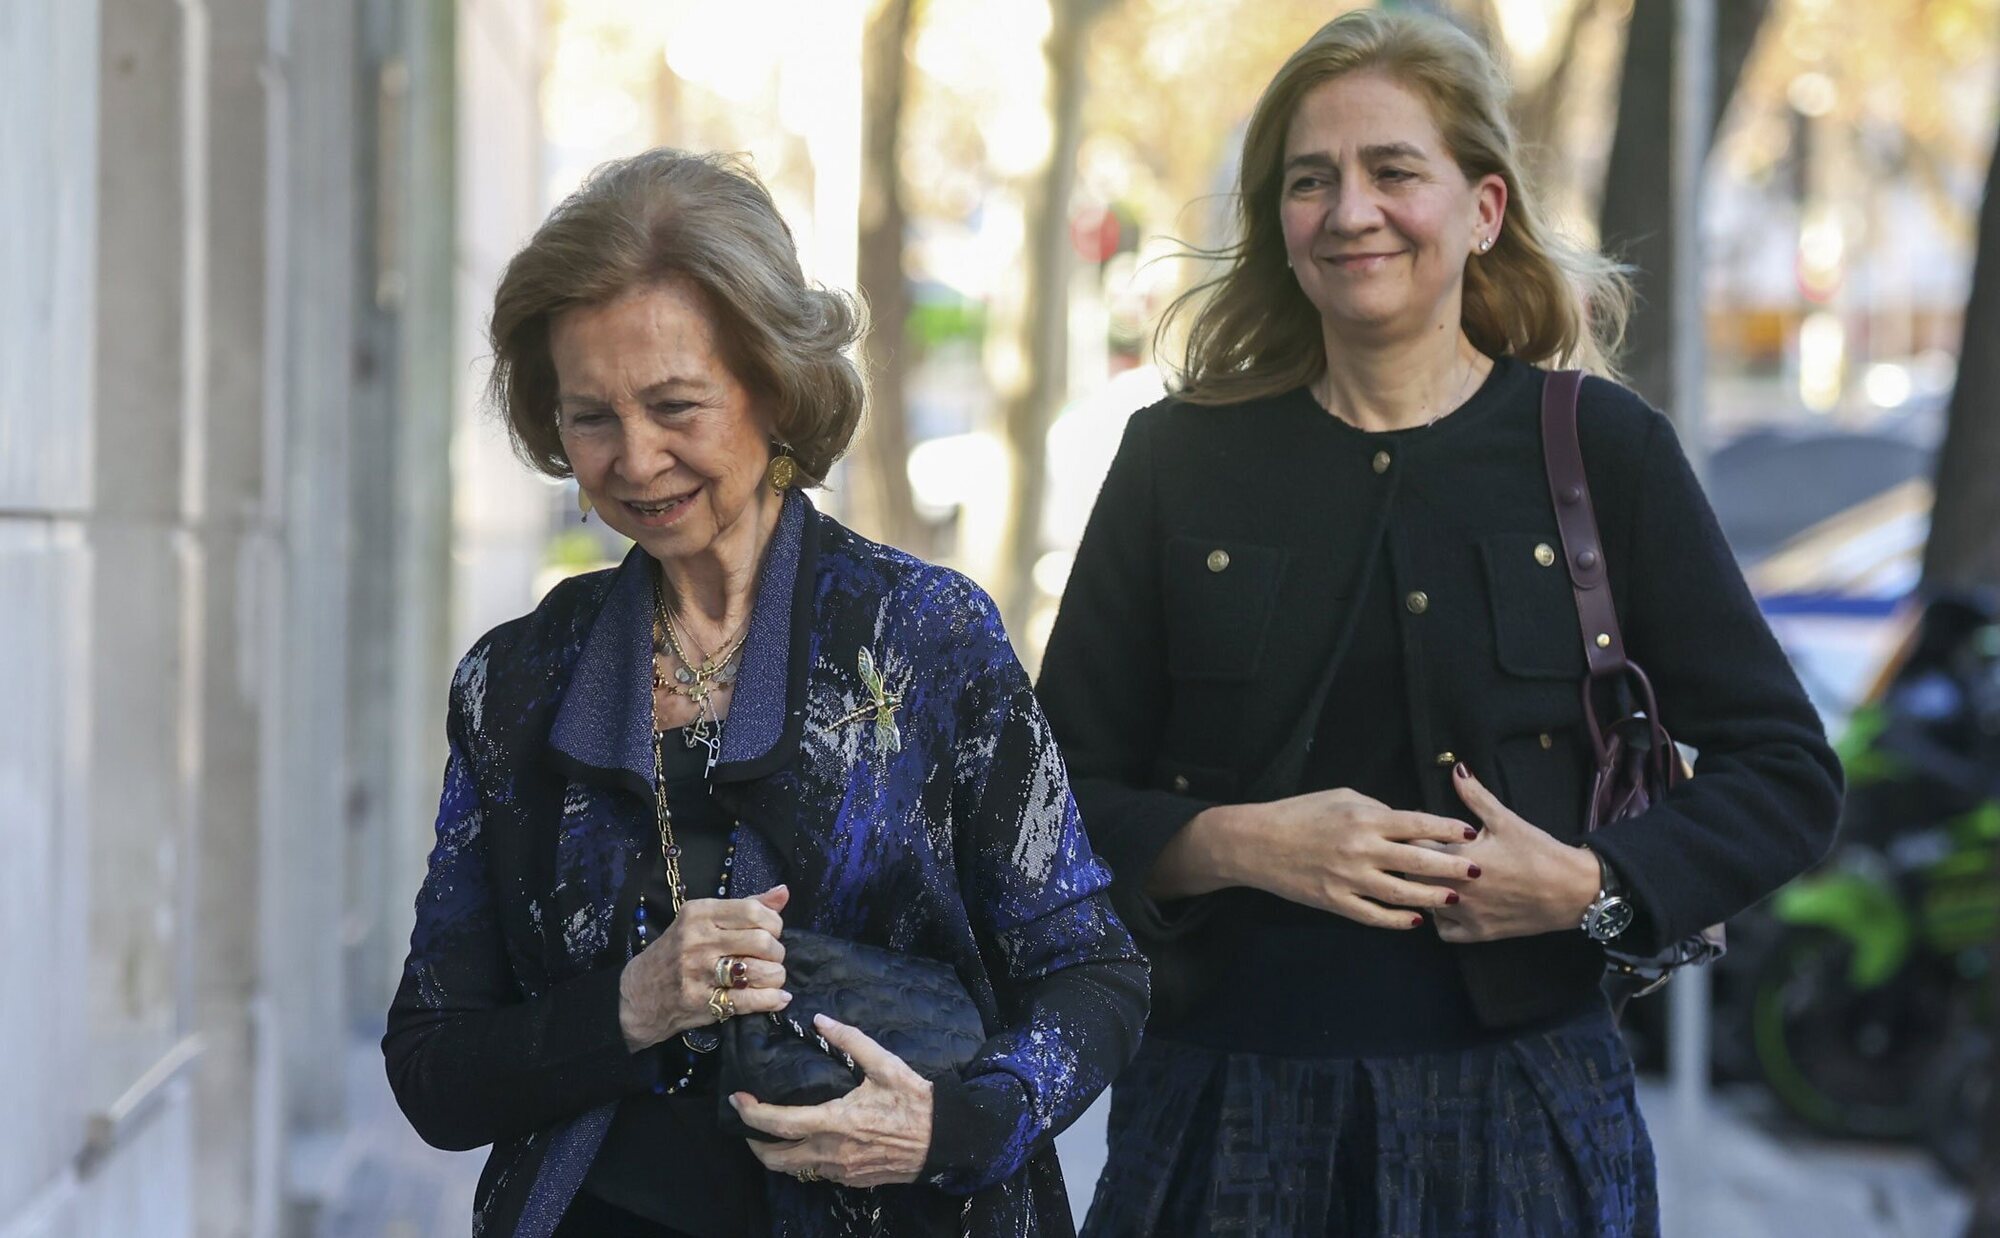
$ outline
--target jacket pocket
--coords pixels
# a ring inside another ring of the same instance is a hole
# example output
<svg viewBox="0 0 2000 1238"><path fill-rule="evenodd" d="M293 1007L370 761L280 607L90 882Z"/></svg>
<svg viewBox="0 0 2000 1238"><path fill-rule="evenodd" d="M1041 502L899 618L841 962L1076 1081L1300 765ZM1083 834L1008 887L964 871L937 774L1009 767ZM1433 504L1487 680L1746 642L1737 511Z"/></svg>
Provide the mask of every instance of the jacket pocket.
<svg viewBox="0 0 2000 1238"><path fill-rule="evenodd" d="M1502 671L1526 678L1581 680L1586 670L1577 615L1570 579L1561 561L1560 540L1531 534L1494 534L1479 541L1486 576L1497 660Z"/></svg>
<svg viewBox="0 0 2000 1238"><path fill-rule="evenodd" d="M1494 750L1501 784L1498 794L1507 807L1522 818L1563 842L1576 843L1583 839L1583 812L1592 772L1587 743L1576 729L1567 729L1513 737L1499 741Z"/></svg>
<svg viewBox="0 0 2000 1238"><path fill-rule="evenodd" d="M1241 679L1253 676L1260 666L1286 556L1282 549L1228 540L1176 537L1169 540L1164 550L1163 579L1167 613L1169 674L1182 679Z"/></svg>
<svg viewBox="0 0 2000 1238"><path fill-rule="evenodd" d="M1217 803L1235 802L1240 780L1235 770L1219 766L1197 764L1169 756L1162 756L1155 760L1153 784L1156 788Z"/></svg>

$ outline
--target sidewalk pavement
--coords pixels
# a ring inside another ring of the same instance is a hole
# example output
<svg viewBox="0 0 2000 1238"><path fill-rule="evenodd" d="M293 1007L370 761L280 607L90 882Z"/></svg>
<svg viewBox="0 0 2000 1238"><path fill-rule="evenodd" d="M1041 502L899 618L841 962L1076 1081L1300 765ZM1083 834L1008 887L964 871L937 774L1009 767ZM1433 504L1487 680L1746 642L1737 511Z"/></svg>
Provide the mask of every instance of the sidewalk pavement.
<svg viewBox="0 0 2000 1238"><path fill-rule="evenodd" d="M1699 1130L1682 1129L1663 1085L1642 1083L1641 1097L1659 1157L1666 1238L1958 1238L1969 1210L1965 1195L1941 1176L1921 1152L1898 1146L1834 1144L1771 1131L1778 1128L1760 1092L1750 1087L1719 1093ZM378 1047L371 1039L356 1041L349 1058L349 1110L352 1120L328 1178L346 1185L320 1218L319 1238L462 1238L470 1232L471 1196L486 1152L448 1153L425 1146L402 1119L387 1088ZM1100 1101L1057 1141L1079 1221L1103 1160L1105 1103Z"/></svg>
<svg viewBox="0 0 2000 1238"><path fill-rule="evenodd" d="M1765 1091L1755 1085L1738 1085L1715 1094L1708 1120L1690 1132L1678 1121L1664 1083L1641 1083L1641 1104L1651 1128L1660 1165L1665 1238L1959 1238L1970 1210L1967 1194L1949 1181L1922 1150L1900 1145L1831 1142L1788 1130Z"/></svg>
<svg viewBox="0 0 2000 1238"><path fill-rule="evenodd" d="M320 1216L317 1231L320 1238L463 1238L471 1232L473 1194L487 1151L445 1152L424 1144L400 1113L388 1085L378 1038L358 1034L350 1046L347 1064L347 1099L350 1122L326 1180L344 1184Z"/></svg>

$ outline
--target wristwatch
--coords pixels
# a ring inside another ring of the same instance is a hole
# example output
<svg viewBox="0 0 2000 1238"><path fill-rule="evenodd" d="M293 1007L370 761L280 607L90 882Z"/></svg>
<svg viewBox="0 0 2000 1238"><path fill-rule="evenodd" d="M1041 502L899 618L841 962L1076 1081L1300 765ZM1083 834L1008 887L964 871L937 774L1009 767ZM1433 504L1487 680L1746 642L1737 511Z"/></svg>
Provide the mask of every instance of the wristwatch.
<svg viewBox="0 0 2000 1238"><path fill-rule="evenodd" d="M1579 927L1589 938L1601 944L1611 943L1630 926L1635 914L1633 904L1623 895L1621 882L1601 855L1585 845L1597 862L1600 874L1600 890L1593 902L1586 908Z"/></svg>

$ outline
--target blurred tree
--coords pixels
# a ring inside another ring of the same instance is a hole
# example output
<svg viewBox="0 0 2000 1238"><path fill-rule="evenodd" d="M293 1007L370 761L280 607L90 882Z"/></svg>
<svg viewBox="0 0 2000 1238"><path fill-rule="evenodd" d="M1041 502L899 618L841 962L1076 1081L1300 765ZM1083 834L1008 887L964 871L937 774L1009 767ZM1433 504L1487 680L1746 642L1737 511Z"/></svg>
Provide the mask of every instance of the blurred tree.
<svg viewBox="0 0 2000 1238"><path fill-rule="evenodd" d="M1517 85L1512 109L1518 137L1534 183L1549 193L1552 178L1568 171L1572 162L1560 157L1561 137L1567 110L1576 106L1576 89L1583 74L1585 37L1594 23L1607 20L1607 0L1575 0L1569 7L1545 69L1533 85ZM1491 11L1493 0L1483 0L1489 11L1488 29L1498 29ZM1496 39L1496 49L1503 54L1508 49Z"/></svg>
<svg viewBox="0 0 2000 1238"><path fill-rule="evenodd" d="M1231 239L1235 164L1243 127L1259 95L1283 62L1310 34L1351 4L1329 6L1321 0L1235 0L1125 0L1103 18L1099 36L1091 41L1085 167L1092 193L1102 200L1116 200L1136 217L1143 252L1158 255L1167 236L1203 247L1223 246ZM1200 264L1187 262L1178 273L1180 287L1203 275Z"/></svg>
<svg viewBox="0 0 2000 1238"><path fill-rule="evenodd" d="M1622 366L1632 387L1671 415L1676 405L1671 380L1671 308L1668 302L1675 260L1669 217L1672 202L1669 157L1672 127L1672 75L1676 0L1633 0L1619 89L1617 117L1599 213L1599 232L1605 249L1632 266L1638 301L1628 332ZM1720 124L1770 6L1770 0L1722 0L1717 5L1710 138Z"/></svg>
<svg viewBox="0 0 2000 1238"><path fill-rule="evenodd" d="M1114 0L1050 0L1051 24L1044 47L1048 76L1048 101L1052 133L1047 161L1028 190L1025 234L1028 258L1021 320L1023 379L1004 401L1002 421L1009 461L1009 496L999 564L1002 613L1013 630L1025 633L1036 596L1032 570L1041 553L1041 516L1046 488L1046 442L1048 430L1067 393L1068 293L1071 256L1068 221L1083 127L1086 43L1092 26Z"/></svg>
<svg viewBox="0 0 2000 1238"><path fill-rule="evenodd" d="M2000 589L2000 460L2000 354L1992 345L2000 336L2000 144L1989 167L1979 221L1971 287L1965 311L1957 375L1948 407L1946 433L1938 458L1933 516L1924 558L1922 591L1929 596L1969 588ZM1992 1153L1996 1234L2000 1232L2000 1145Z"/></svg>
<svg viewBox="0 0 2000 1238"><path fill-rule="evenodd" d="M1993 483L2000 474L2000 357L1990 345L2000 334L2000 136L1996 138L1980 215L1972 284L1966 307L1958 371L1948 409L1945 439L1939 453L1932 524L1924 559L1922 592L1928 596L1972 588L2000 589L2000 487ZM1973 1178L1974 1209L1965 1238L2000 1238L2000 1087L1988 1092L1980 1166Z"/></svg>
<svg viewBox="0 0 2000 1238"><path fill-rule="evenodd" d="M864 32L862 150L857 280L871 313L871 327L863 348L871 383L870 413L858 461L873 508L870 534L888 543L924 554L907 469L910 441L906 407L910 298L904 259L907 218L901 165L911 43L917 17L918 0L874 0Z"/></svg>
<svg viewBox="0 0 2000 1238"><path fill-rule="evenodd" d="M1975 206L1958 172L1982 167L1991 139L1989 107L1967 96L1967 69L1977 75L2000 31L2000 0L1887 0L1862 6L1836 6L1828 0L1791 0L1772 11L1769 34L1746 69L1736 95L1746 107L1741 120L1782 121L1784 130L1801 121L1822 121L1830 134L1855 145L1868 175L1911 179L1929 191L1941 225L1969 238ZM1740 143L1735 173L1753 180L1805 157L1798 143L1757 124L1730 124Z"/></svg>

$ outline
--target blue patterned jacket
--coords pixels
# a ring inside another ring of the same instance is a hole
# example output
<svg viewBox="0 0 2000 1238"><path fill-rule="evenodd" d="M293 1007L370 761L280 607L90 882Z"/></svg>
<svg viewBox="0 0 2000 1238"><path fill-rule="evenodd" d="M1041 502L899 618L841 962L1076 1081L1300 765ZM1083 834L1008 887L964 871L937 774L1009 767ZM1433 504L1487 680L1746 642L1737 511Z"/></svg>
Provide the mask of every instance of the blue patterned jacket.
<svg viewBox="0 0 2000 1238"><path fill-rule="evenodd" d="M1109 1082L1134 1052L1148 1003L1145 964L1106 901L1109 876L1084 837L1062 762L990 599L964 577L862 539L791 494L764 563L715 780L716 797L743 824L730 885L734 897L789 883L786 924L951 962L982 1012L990 1037L960 1078L937 1083L932 1148L919 1185L859 1191L765 1175L774 1233L801 1238L840 1234L1069 1234L1072 1224L1052 1140ZM476 1196L475 1234L547 1238L595 1156L617 1102L655 1083L658 1055L627 1053L617 1020L618 974L629 953L613 917L627 874L657 853L651 785L651 566L637 547L620 567L564 582L535 611L484 636L462 660L450 694L448 762L435 837L408 958L383 1043L391 1085L406 1115L428 1143L458 1150L494 1144ZM857 664L865 647L901 695L899 752L879 751L865 721L832 727L867 699Z"/></svg>

